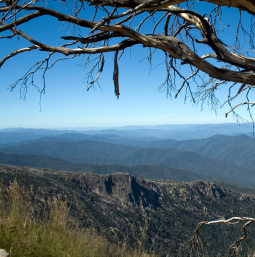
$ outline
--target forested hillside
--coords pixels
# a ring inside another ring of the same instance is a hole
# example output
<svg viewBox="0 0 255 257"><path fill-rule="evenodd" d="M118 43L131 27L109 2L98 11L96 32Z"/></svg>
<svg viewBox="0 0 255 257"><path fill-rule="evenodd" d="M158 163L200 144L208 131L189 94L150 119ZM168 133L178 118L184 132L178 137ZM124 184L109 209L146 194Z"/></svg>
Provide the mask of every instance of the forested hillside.
<svg viewBox="0 0 255 257"><path fill-rule="evenodd" d="M255 216L255 196L254 139L245 135L216 135L206 138L192 139L196 130L191 131L192 136L187 140L177 140L155 137L158 128L150 131L141 129L129 130L127 129L114 134L114 130L106 130L102 133L89 131L81 133L77 132L36 130L17 132L10 131L0 134L0 163L5 165L0 165L0 177L5 185L15 179L27 188L33 186L33 193L38 196L34 207L43 205L43 200L59 195L69 204L71 219L78 223L80 228L92 228L98 233L104 236L111 242L126 243L132 247L138 247L142 243L143 249L149 252L154 252L161 256L186 256L193 249L194 254L201 253L201 245L183 244L193 237L193 232L199 222L221 219L225 219L235 216ZM237 226L234 235L228 226L215 225L202 227L200 233L206 250L210 256L224 256L230 245L242 235L242 223ZM255 233L251 226L248 230L247 244L242 247L242 257L253 251ZM169 132L165 129L164 135Z"/></svg>
<svg viewBox="0 0 255 257"><path fill-rule="evenodd" d="M35 155L8 153L4 152L0 152L0 164L9 164L13 165L24 166L53 169L57 171L85 172L90 173L101 174L124 173L128 173L135 176L147 179L160 180L183 181L193 181L201 179L206 180L217 180L217 176L209 175L205 175L199 174L189 171L165 166L153 165L148 165L126 166L116 164L102 165L96 164L76 163L57 158L44 155Z"/></svg>
<svg viewBox="0 0 255 257"><path fill-rule="evenodd" d="M184 170L190 172L191 176L187 176L181 172L179 177L183 176L183 180L190 181L191 178L221 181L247 186L255 187L255 175L253 162L255 157L254 142L252 138L245 136L228 136L216 135L212 137L204 139L188 140L181 141L173 140L162 140L154 138L140 138L136 139L114 135L107 135L103 134L93 135L74 133L65 133L60 135L44 137L40 139L24 142L20 142L7 146L0 147L2 158L1 163L61 169L65 160L66 170L77 171L83 171L85 167L81 164L93 164L110 165L115 164L128 166L147 165L165 166L177 170ZM7 157L6 153L27 154L23 162L21 157L18 162L16 158ZM163 176L162 172L156 177L153 175L145 178L162 179L170 178L165 171ZM46 156L57 158L55 159L48 158L46 162L34 155L43 155L45 160ZM144 174L131 173L144 178ZM32 154L34 157L27 156Z"/></svg>
<svg viewBox="0 0 255 257"><path fill-rule="evenodd" d="M34 204L35 208L42 206L45 199L60 195L61 199L67 202L70 208L71 218L80 224L80 226L94 228L96 232L107 236L108 240L113 242L117 240L122 244L124 239L126 243L135 247L141 243L144 245L146 251L154 251L160 256L178 256L188 256L192 248L196 255L200 248L200 244L187 243L192 237L197 224L201 221L205 221L229 218L233 216L255 216L255 196L247 195L230 189L221 187L214 183L201 181L185 183L177 183L165 181L156 182L137 178L128 174L121 173L109 175L101 175L82 173L58 172L46 169L30 168L0 165L0 175L4 184L8 185L9 181L16 179L19 184L25 186L28 190L32 185L36 200ZM228 251L228 247L242 235L242 225L235 227L235 234L230 226L215 225L202 227L200 233L205 248L212 257L219 255L224 257ZM240 250L244 257L248 252L253 250L255 231L247 227L248 235L246 242Z"/></svg>

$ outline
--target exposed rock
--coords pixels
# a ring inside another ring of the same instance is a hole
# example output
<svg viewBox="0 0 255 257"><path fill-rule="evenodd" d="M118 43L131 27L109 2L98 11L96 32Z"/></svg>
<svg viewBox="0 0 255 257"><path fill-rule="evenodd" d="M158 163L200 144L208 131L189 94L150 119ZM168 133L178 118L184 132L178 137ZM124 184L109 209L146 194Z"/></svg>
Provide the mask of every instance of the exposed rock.
<svg viewBox="0 0 255 257"><path fill-rule="evenodd" d="M0 257L9 257L9 255L4 249L0 249Z"/></svg>
<svg viewBox="0 0 255 257"><path fill-rule="evenodd" d="M160 189L156 184L145 180L137 178L128 174L118 173L120 174L105 175L101 175L91 174L81 175L77 178L72 178L72 183L77 183L79 187L87 192L91 192L101 196L103 201L112 202L116 201L120 202L123 207L133 206L134 207L138 207L143 209L147 207L155 210L159 204Z"/></svg>
<svg viewBox="0 0 255 257"><path fill-rule="evenodd" d="M226 190L216 185L215 183L211 182L206 182L198 181L196 182L192 182L190 183L190 187L197 191L199 195L203 195L208 197L212 199L220 199L224 197L225 197Z"/></svg>
<svg viewBox="0 0 255 257"><path fill-rule="evenodd" d="M66 201L70 207L70 219L84 227L91 227L111 240L116 239L116 235L111 231L118 231L118 241L123 242L123 234L129 240L128 244L134 244L142 237L146 248L150 251L154 250L160 256L177 256L181 245L190 239L197 224L201 221L207 221L238 216L246 216L255 217L255 196L243 194L236 191L221 187L212 182L205 182L199 181L187 183L176 183L168 181L149 181L132 176L128 174L120 173L109 175L100 175L84 173L58 172L46 169L37 169L0 165L0 177L6 185L11 180L17 179L18 183L28 188L33 184L33 192L37 196L35 204L43 209L45 200L54 196L60 195L62 199ZM233 238L228 236L230 232L226 230L223 238L219 238L219 230L206 227L202 238L212 245L210 249L210 256L224 256L228 248L233 242ZM255 239L255 233L249 232L250 237ZM221 242L222 246L218 248L217 239Z"/></svg>

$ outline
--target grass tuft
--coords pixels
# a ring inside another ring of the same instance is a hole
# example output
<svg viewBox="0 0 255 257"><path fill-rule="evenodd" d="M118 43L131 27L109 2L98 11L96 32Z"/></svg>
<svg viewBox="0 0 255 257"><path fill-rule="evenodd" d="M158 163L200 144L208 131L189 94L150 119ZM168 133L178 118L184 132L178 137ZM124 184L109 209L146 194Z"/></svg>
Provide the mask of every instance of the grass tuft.
<svg viewBox="0 0 255 257"><path fill-rule="evenodd" d="M27 191L15 181L7 187L0 181L0 247L10 253L10 257L53 257L57 256L66 257L99 257L103 256L112 257L140 257L155 256L147 254L140 249L136 250L130 250L127 246L123 245L122 246L110 243L102 236L98 235L90 229L79 229L69 225L68 219L69 209L65 201L61 201L61 197L54 197L45 201L43 206L32 204L36 201L32 188Z"/></svg>

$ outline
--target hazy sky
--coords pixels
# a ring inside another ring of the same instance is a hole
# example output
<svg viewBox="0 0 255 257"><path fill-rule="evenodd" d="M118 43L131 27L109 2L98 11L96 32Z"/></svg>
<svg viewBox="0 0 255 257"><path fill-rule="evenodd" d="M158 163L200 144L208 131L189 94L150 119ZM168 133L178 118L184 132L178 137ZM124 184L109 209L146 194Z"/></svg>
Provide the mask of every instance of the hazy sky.
<svg viewBox="0 0 255 257"><path fill-rule="evenodd" d="M0 69L0 128L16 127L45 128L96 127L112 127L130 125L182 124L189 123L229 123L234 122L231 114L226 120L224 113L229 110L228 106L218 110L218 116L205 105L202 112L200 105L195 105L188 99L184 105L184 93L176 99L168 98L165 91L159 92L158 88L164 82L165 76L164 55L160 52L154 56L151 72L147 60L142 61L149 52L138 45L132 51L127 50L119 62L120 82L120 99L114 95L114 87L112 78L113 68L113 54L106 54L106 60L105 69L100 78L100 86L96 85L88 93L85 81L87 71L84 67L84 60L79 58L58 63L46 75L46 91L40 100L40 95L35 87L29 85L25 100L20 98L20 87L15 88L11 93L9 86L25 73L32 64L44 58L48 54L37 51L19 55L7 61L5 65ZM42 39L44 43L49 43L48 39L52 39L56 46L59 41L57 35L67 35L67 29L56 23L55 19L43 17L31 26L25 25L20 27L36 39ZM0 58L14 50L31 45L23 39L0 39ZM233 18L237 19L237 12L229 12L225 22L232 22ZM228 90L223 88L217 94L222 102ZM36 85L41 88L42 86L41 73L36 78ZM240 110L243 117L248 117L246 110ZM47 30L39 25L43 24L49 29ZM224 39L228 40L230 35L226 34ZM177 80L177 85L183 83Z"/></svg>

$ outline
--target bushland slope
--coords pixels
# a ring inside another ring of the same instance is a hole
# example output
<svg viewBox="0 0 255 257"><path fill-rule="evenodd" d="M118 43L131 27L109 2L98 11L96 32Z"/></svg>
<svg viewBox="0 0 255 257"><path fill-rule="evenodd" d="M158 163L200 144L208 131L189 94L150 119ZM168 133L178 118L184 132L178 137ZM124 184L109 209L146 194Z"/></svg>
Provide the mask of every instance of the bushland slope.
<svg viewBox="0 0 255 257"><path fill-rule="evenodd" d="M135 245L140 244L148 251L154 251L162 256L166 255L175 256L181 251L185 251L181 256L185 256L189 250L188 245L180 247L191 238L198 222L205 220L211 220L228 218L234 216L255 216L255 197L222 187L212 182L205 182L199 181L183 183L179 183L164 181L149 181L135 177L131 175L122 173L106 175L83 173L59 172L47 169L30 168L0 165L0 177L6 185L14 179L28 188L32 185L34 193L38 195L41 202L50 197L60 195L69 205L72 218L78 222L81 227L92 227L99 233L106 235L108 239ZM200 233L211 256L224 256L233 240L242 234L242 228L233 236L229 227L205 227ZM249 229L249 243L242 248L242 253L247 254L248 246L255 245L250 239L254 238L254 232ZM35 205L41 203L36 201Z"/></svg>

